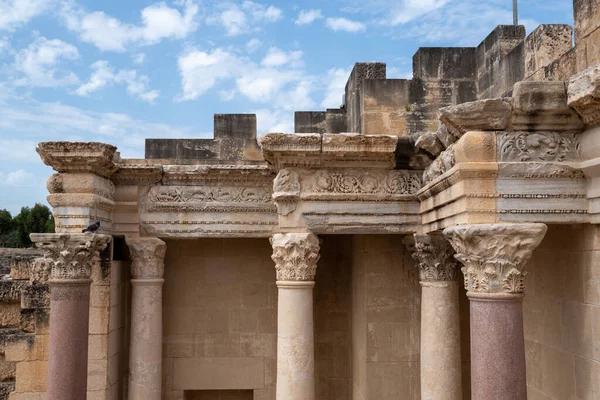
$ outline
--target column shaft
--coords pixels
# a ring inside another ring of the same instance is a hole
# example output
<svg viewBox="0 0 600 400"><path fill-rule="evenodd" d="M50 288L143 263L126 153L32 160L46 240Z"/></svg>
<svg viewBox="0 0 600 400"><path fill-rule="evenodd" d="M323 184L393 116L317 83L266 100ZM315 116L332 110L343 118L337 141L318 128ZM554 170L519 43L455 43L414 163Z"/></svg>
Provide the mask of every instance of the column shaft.
<svg viewBox="0 0 600 400"><path fill-rule="evenodd" d="M130 346L128 400L160 400L162 392L162 291L164 271L164 259L166 252L166 245L161 239L150 237L127 237L126 242L130 251L132 262L131 266L132 280L131 338Z"/></svg>
<svg viewBox="0 0 600 400"><path fill-rule="evenodd" d="M483 399L506 400L527 400L526 383L526 373L522 305L522 295L496 295L470 294L471 332L471 382L472 398L476 400Z"/></svg>
<svg viewBox="0 0 600 400"><path fill-rule="evenodd" d="M458 289L458 285L456 281L444 281L440 282L422 282L421 327L421 400L462 400L460 335Z"/></svg>
<svg viewBox="0 0 600 400"><path fill-rule="evenodd" d="M314 356L313 287L320 247L318 238L310 233L286 233L273 235L271 242L273 249L272 259L275 263L278 291L277 365L276 400L315 400Z"/></svg>
<svg viewBox="0 0 600 400"><path fill-rule="evenodd" d="M30 235L32 241L36 243L36 246L45 250L45 258L52 265L49 283L51 288L50 309L48 377L46 400L76 400L87 399L88 345L90 289L92 265L111 240L110 236L92 233L80 234L67 234L35 233Z"/></svg>
<svg viewBox="0 0 600 400"><path fill-rule="evenodd" d="M513 224L497 224L463 225L446 228L444 234L456 251L456 258L464 265L462 269L465 286L470 302L471 358L471 388L473 400L527 400L522 301L525 289L526 263L531 257L533 251L541 242L547 230L546 225L533 223Z"/></svg>
<svg viewBox="0 0 600 400"><path fill-rule="evenodd" d="M64 280L60 281L50 280L51 293L48 376L46 400L80 400L87 398L88 345L89 319L90 280L79 279L70 281Z"/></svg>
<svg viewBox="0 0 600 400"><path fill-rule="evenodd" d="M130 400L161 400L162 366L162 291L163 279L132 279L131 339L130 344L130 375L128 392Z"/></svg>
<svg viewBox="0 0 600 400"><path fill-rule="evenodd" d="M313 290L314 282L278 282L278 319L277 364L277 378L276 399L281 400L314 400L315 396L314 365L313 307Z"/></svg>

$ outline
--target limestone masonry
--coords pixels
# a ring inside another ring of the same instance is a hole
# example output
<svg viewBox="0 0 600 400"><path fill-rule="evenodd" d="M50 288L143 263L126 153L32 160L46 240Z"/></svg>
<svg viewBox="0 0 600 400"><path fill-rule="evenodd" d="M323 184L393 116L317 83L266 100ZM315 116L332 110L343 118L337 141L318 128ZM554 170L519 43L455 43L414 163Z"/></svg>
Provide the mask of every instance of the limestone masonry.
<svg viewBox="0 0 600 400"><path fill-rule="evenodd" d="M214 116L214 139L146 139L145 159L122 159L114 146L103 143L43 142L36 147L42 161L57 172L48 179L48 201L53 209L57 233L31 235L39 250L0 256L1 273L11 273L0 281L0 397L12 400L510 400L600 400L600 68L600 0L574 0L575 27L543 24L526 36L524 26L498 26L475 48L420 48L413 57L413 79L386 79L386 63L356 63L348 80L340 109L295 112L295 133L269 133L256 137L256 116L219 114ZM99 220L97 232L82 234L80 230Z"/></svg>

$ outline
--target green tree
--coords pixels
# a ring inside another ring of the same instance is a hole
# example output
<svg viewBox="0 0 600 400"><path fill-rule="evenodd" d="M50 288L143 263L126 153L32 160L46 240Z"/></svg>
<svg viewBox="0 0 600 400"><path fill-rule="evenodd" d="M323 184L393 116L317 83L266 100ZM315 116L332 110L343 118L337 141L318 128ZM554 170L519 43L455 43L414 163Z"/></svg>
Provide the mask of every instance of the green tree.
<svg viewBox="0 0 600 400"><path fill-rule="evenodd" d="M12 216L10 212L5 209L0 209L0 247L17 247L18 243L16 231L16 225Z"/></svg>
<svg viewBox="0 0 600 400"><path fill-rule="evenodd" d="M29 247L34 246L29 237L30 233L39 233L54 232L54 222L52 214L47 206L37 203L32 208L28 207L22 207L20 212L14 219L14 221L16 226L18 247Z"/></svg>

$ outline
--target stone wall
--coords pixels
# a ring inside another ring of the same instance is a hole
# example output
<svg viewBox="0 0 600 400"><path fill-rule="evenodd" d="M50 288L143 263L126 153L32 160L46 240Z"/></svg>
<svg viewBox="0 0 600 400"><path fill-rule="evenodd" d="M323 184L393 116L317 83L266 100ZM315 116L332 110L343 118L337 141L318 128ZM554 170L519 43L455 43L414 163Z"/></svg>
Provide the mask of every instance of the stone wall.
<svg viewBox="0 0 600 400"><path fill-rule="evenodd" d="M401 235L355 235L353 239L352 283L353 301L353 323L352 327L353 343L353 400L376 400L420 399L420 366L419 362L420 348L420 288L417 268L403 245Z"/></svg>
<svg viewBox="0 0 600 400"><path fill-rule="evenodd" d="M528 271L524 304L524 315L527 370L528 398L532 400L600 399L600 232L596 226L586 225L550 225L544 241L535 251L527 267Z"/></svg>
<svg viewBox="0 0 600 400"><path fill-rule="evenodd" d="M277 323L277 292L274 263L271 259L272 249L267 239L201 239L197 240L168 240L165 262L163 364L163 392L166 399L182 399L186 390L186 396L204 396L194 392L210 390L254 390L254 399L275 399ZM350 284L349 237L333 237L325 236L323 242L314 291L316 392L318 399L350 399L351 344L350 327Z"/></svg>

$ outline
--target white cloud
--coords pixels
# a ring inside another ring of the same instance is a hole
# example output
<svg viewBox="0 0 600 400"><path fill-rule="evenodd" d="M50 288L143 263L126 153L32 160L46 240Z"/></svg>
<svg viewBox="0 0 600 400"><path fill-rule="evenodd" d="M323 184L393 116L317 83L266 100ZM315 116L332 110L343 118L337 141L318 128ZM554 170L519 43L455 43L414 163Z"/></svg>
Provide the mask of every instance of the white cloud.
<svg viewBox="0 0 600 400"><path fill-rule="evenodd" d="M324 18L320 9L312 9L310 10L301 10L295 22L296 25L305 25L310 24L316 20L319 19Z"/></svg>
<svg viewBox="0 0 600 400"><path fill-rule="evenodd" d="M335 31L342 31L354 33L364 31L366 30L366 25L363 23L358 21L354 21L344 18L327 18L326 23L329 28Z"/></svg>
<svg viewBox="0 0 600 400"><path fill-rule="evenodd" d="M409 22L421 16L442 8L452 0L405 0L403 1L397 2L391 7L391 11L388 16L383 19L382 22L388 25L395 26Z"/></svg>
<svg viewBox="0 0 600 400"><path fill-rule="evenodd" d="M35 146L37 142L50 140L95 141L107 142L117 146L123 157L143 157L145 138L167 138L210 137L212 133L194 132L191 128L151 122L139 119L135 119L126 114L116 113L103 113L79 108L58 103L20 102L16 100L8 105L0 107L0 119L3 132L9 133L13 137L19 137L23 139L0 140L0 146L13 146L20 155L18 159L38 162L39 158L35 153ZM0 150L0 159L13 160L18 158Z"/></svg>
<svg viewBox="0 0 600 400"><path fill-rule="evenodd" d="M132 61L136 64L142 64L145 62L146 56L144 53L137 53L132 56Z"/></svg>
<svg viewBox="0 0 600 400"><path fill-rule="evenodd" d="M302 51L296 51L286 52L274 47L270 47L266 55L261 62L261 65L268 67L277 67L288 64L292 64L294 66L299 66L301 62L302 56Z"/></svg>
<svg viewBox="0 0 600 400"><path fill-rule="evenodd" d="M210 52L206 52L194 49L180 56L178 64L182 81L182 92L176 100L193 100L204 94L209 90L218 85L230 85L226 89L222 89L220 94L223 99L231 98L237 93L256 103L268 103L275 107L287 109L292 109L296 107L307 107L315 104L311 97L313 87L311 83L313 79L302 70L302 53L298 51L285 52L275 48L270 48L260 65L245 57L241 57L220 47Z"/></svg>
<svg viewBox="0 0 600 400"><path fill-rule="evenodd" d="M100 60L91 65L93 71L88 82L81 85L75 92L77 94L81 96L85 96L102 88L108 85L115 84L122 84L126 85L128 94L138 97L143 100L152 103L159 95L158 90L148 90L149 80L147 76L138 74L135 70L126 70L122 69L115 72L114 68L110 65L108 61Z"/></svg>
<svg viewBox="0 0 600 400"><path fill-rule="evenodd" d="M25 49L22 50L16 54L14 64L12 68L17 75L21 75L13 82L18 86L52 87L76 84L80 81L73 72L58 68L62 60L74 60L79 58L79 53L76 47L72 45L57 39L48 39L44 37L39 37Z"/></svg>
<svg viewBox="0 0 600 400"><path fill-rule="evenodd" d="M346 83L351 71L351 68L346 69L340 68L335 68L327 71L325 78L327 85L327 89L323 101L319 104L324 108L338 108L342 103Z"/></svg>
<svg viewBox="0 0 600 400"><path fill-rule="evenodd" d="M60 13L65 21L68 29L78 33L81 40L92 44L104 51L123 51L131 44L148 45L156 44L164 39L173 38L181 39L186 37L197 28L197 17L200 7L192 0L175 3L183 6L182 10L167 6L164 2L152 4L141 11L141 25L136 25L125 23L100 11L88 12L73 2L64 3Z"/></svg>
<svg viewBox="0 0 600 400"><path fill-rule="evenodd" d="M178 100L192 100L202 95L220 81L228 78L232 76L235 70L242 68L236 56L228 52L221 49L217 49L209 53L197 50L193 50L179 57L178 61L178 65L182 81L183 93Z"/></svg>
<svg viewBox="0 0 600 400"><path fill-rule="evenodd" d="M18 170L14 171L6 173L6 174L0 171L0 184L11 186L24 186L30 184L34 176L32 173L26 172L23 168Z"/></svg>
<svg viewBox="0 0 600 400"><path fill-rule="evenodd" d="M280 110L260 109L251 111L252 113L256 114L257 122L257 133L262 134L272 132L280 132L289 133L294 131L293 113Z"/></svg>
<svg viewBox="0 0 600 400"><path fill-rule="evenodd" d="M440 1L437 5L444 4L438 8L416 18L409 23L402 25L393 35L402 38L413 38L425 43L451 43L456 46L476 46L499 24L512 24L512 14L511 3L499 0L489 0L483 3L476 0L464 0L462 1L449 1L444 3ZM523 19L519 22L525 26L529 31L537 26L537 22L530 19Z"/></svg>
<svg viewBox="0 0 600 400"><path fill-rule="evenodd" d="M33 18L45 12L49 7L53 1L51 0L0 0L0 30L13 31Z"/></svg>
<svg viewBox="0 0 600 400"><path fill-rule="evenodd" d="M246 48L249 53L252 53L259 49L262 45L262 41L256 38L253 38L246 43Z"/></svg>
<svg viewBox="0 0 600 400"><path fill-rule="evenodd" d="M0 37L0 58L7 55L9 52L11 48L10 41L6 38Z"/></svg>
<svg viewBox="0 0 600 400"><path fill-rule="evenodd" d="M207 22L213 24L220 24L225 28L228 36L235 36L259 30L261 25L278 21L283 15L281 10L273 6L267 6L250 1L244 1L241 5L230 3L224 3L219 6L220 11L208 18Z"/></svg>

